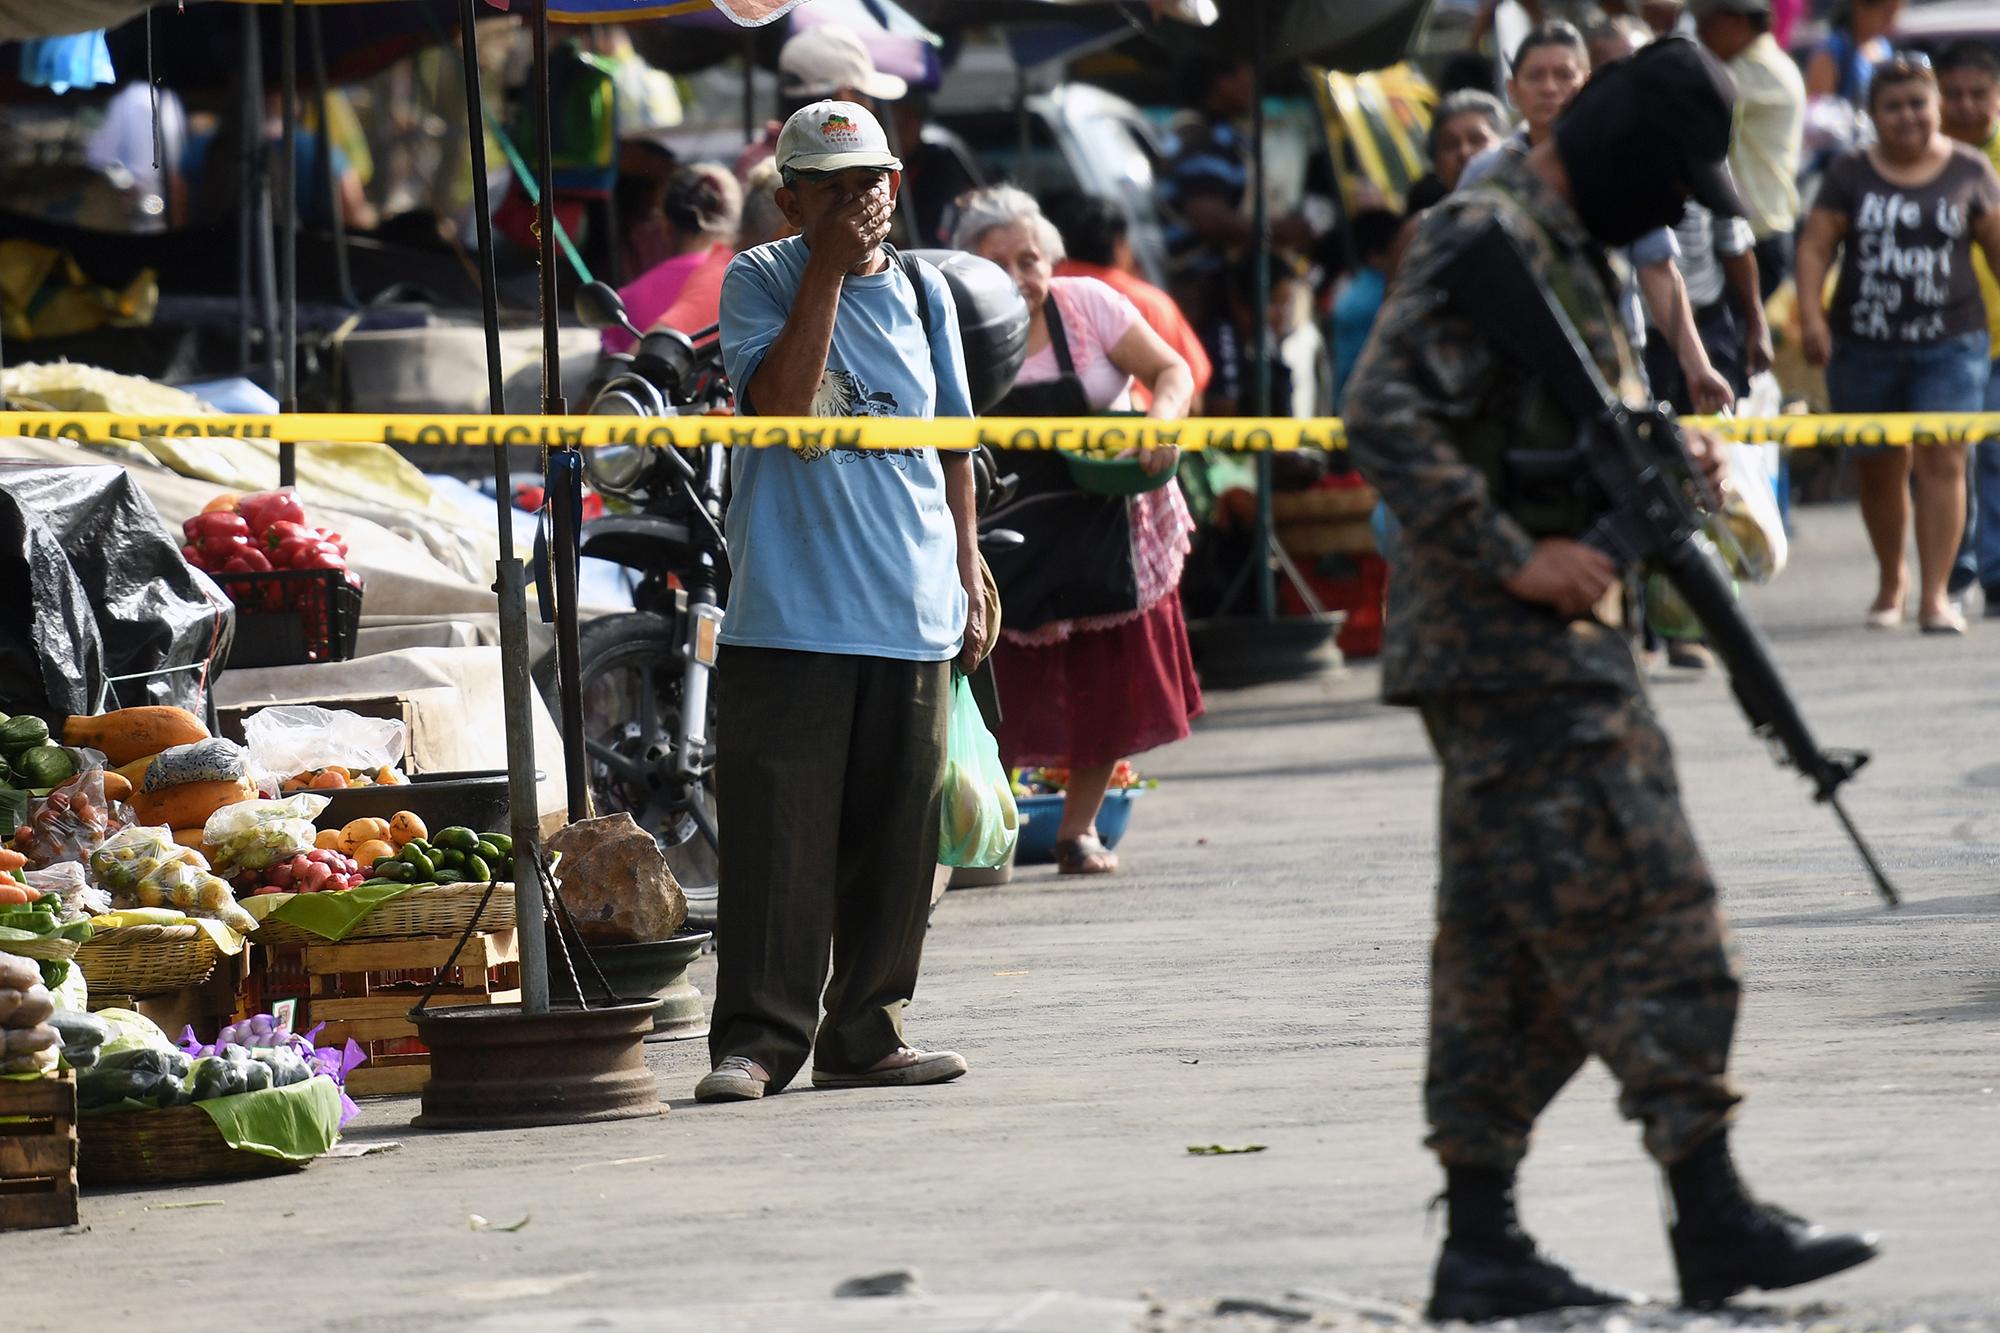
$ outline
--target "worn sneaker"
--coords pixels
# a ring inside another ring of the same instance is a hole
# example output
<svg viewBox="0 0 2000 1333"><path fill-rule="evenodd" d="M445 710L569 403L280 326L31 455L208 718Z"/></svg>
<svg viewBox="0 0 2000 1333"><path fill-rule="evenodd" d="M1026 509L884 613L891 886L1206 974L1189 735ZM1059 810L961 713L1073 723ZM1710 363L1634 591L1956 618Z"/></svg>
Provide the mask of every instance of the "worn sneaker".
<svg viewBox="0 0 2000 1333"><path fill-rule="evenodd" d="M768 1079L760 1075L757 1066L746 1057L732 1056L724 1059L697 1083L693 1094L698 1102L720 1102L755 1100L765 1096Z"/></svg>
<svg viewBox="0 0 2000 1333"><path fill-rule="evenodd" d="M1694 673L1705 673L1713 668L1715 660L1711 651L1705 644L1692 640L1668 640L1666 654L1668 665L1673 668Z"/></svg>
<svg viewBox="0 0 2000 1333"><path fill-rule="evenodd" d="M856 1073L841 1073L814 1068L811 1082L817 1088L841 1088L927 1085L952 1081L968 1072L968 1064L961 1055L949 1051L923 1052L903 1048L914 1059L908 1062Z"/></svg>

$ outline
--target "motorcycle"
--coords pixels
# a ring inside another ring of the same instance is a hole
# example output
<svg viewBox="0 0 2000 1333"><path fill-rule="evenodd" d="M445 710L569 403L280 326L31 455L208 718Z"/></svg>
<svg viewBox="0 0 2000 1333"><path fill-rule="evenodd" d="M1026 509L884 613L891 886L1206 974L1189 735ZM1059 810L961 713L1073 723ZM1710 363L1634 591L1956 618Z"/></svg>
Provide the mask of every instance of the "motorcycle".
<svg viewBox="0 0 2000 1333"><path fill-rule="evenodd" d="M637 574L632 611L592 619L579 628L580 683L594 807L600 815L625 811L654 835L686 896L690 923L711 928L715 922L718 880L713 677L730 573L723 523L730 487L727 447L711 444L697 447L615 446L584 450L585 469L593 489L627 509L585 522L579 537L580 555L619 563ZM638 340L632 353L608 357L590 392L589 414L657 418L728 413L734 408L715 328L690 337L673 330L634 329L615 291L593 282L578 292L577 315L592 329L621 328ZM975 410L984 410L1005 394L1025 357L1028 313L1008 275L976 255L922 252L945 276L955 298ZM1003 505L1014 487L991 450L974 455L975 504L980 514ZM536 667L536 681L553 712L559 712L553 652ZM1019 534L981 526L982 550L1019 545ZM994 700L990 679L974 679L983 706Z"/></svg>

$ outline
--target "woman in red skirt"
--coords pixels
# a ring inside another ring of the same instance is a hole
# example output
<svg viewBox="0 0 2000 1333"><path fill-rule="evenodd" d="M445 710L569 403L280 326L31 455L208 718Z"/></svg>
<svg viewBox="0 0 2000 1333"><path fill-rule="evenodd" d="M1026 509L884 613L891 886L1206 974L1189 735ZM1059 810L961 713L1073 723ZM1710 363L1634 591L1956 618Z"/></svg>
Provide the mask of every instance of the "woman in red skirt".
<svg viewBox="0 0 2000 1333"><path fill-rule="evenodd" d="M992 518L1028 538L1022 547L990 560L1000 589L1006 627L992 658L1001 701L1000 750L1008 767L1055 766L1070 770L1057 846L1059 870L1069 874L1110 874L1119 863L1098 837L1095 821L1116 764L1130 755L1183 738L1202 708L1177 589L1194 524L1175 480L1132 497L1107 496L1078 488L1060 456L1013 453L1004 465L1022 478L1016 497ZM1010 186L979 191L963 200L954 243L997 263L1014 277L1031 312L1028 357L1010 395L992 411L995 416L1050 417L1130 414L1134 380L1151 391L1150 417L1184 417L1194 390L1189 368L1121 293L1093 278L1051 276L1063 253L1060 237L1032 197ZM1139 455L1145 471L1156 478L1177 466L1177 450L1157 449Z"/></svg>

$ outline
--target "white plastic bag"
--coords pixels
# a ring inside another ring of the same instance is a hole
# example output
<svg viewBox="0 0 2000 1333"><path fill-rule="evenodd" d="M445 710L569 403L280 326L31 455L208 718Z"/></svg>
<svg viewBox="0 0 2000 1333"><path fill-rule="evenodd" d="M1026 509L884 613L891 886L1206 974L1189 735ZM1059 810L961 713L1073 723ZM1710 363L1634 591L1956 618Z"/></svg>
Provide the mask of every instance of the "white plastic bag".
<svg viewBox="0 0 2000 1333"><path fill-rule="evenodd" d="M280 860L314 849L317 832L314 821L329 803L328 797L300 792L283 800L253 800L224 805L211 814L204 828L203 841L213 852L212 870L223 878L233 878L246 871L261 873Z"/></svg>
<svg viewBox="0 0 2000 1333"><path fill-rule="evenodd" d="M260 776L278 780L329 767L369 770L399 767L407 749L406 726L400 719L369 718L344 710L334 710L308 705L275 705L248 716L243 725L253 768Z"/></svg>

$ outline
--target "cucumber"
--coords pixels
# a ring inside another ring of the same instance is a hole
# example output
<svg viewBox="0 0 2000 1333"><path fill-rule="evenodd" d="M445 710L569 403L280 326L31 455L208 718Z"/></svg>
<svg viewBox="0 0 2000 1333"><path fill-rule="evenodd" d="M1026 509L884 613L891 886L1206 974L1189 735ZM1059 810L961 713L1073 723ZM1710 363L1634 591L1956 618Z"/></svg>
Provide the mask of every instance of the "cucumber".
<svg viewBox="0 0 2000 1333"><path fill-rule="evenodd" d="M439 869L448 869L464 871L467 858L466 852L454 847L445 849L435 859L435 863Z"/></svg>
<svg viewBox="0 0 2000 1333"><path fill-rule="evenodd" d="M498 863L502 855L499 850L488 837L482 836L473 853L490 864Z"/></svg>
<svg viewBox="0 0 2000 1333"><path fill-rule="evenodd" d="M496 832L483 835L483 840L493 846L498 852L501 859L511 857L513 850L513 841L510 835Z"/></svg>
<svg viewBox="0 0 2000 1333"><path fill-rule="evenodd" d="M404 847L398 858L413 869L406 882L427 882L432 880L438 867L434 861L422 851L409 844Z"/></svg>
<svg viewBox="0 0 2000 1333"><path fill-rule="evenodd" d="M467 882L478 883L490 882L494 875L484 859L476 854L467 856L464 871Z"/></svg>
<svg viewBox="0 0 2000 1333"><path fill-rule="evenodd" d="M452 826L441 831L432 838L433 843L439 847L464 852L470 852L476 849L480 835L471 829L463 826Z"/></svg>
<svg viewBox="0 0 2000 1333"><path fill-rule="evenodd" d="M436 871L435 882L440 885L452 884L465 882L466 877L458 871L446 869Z"/></svg>

